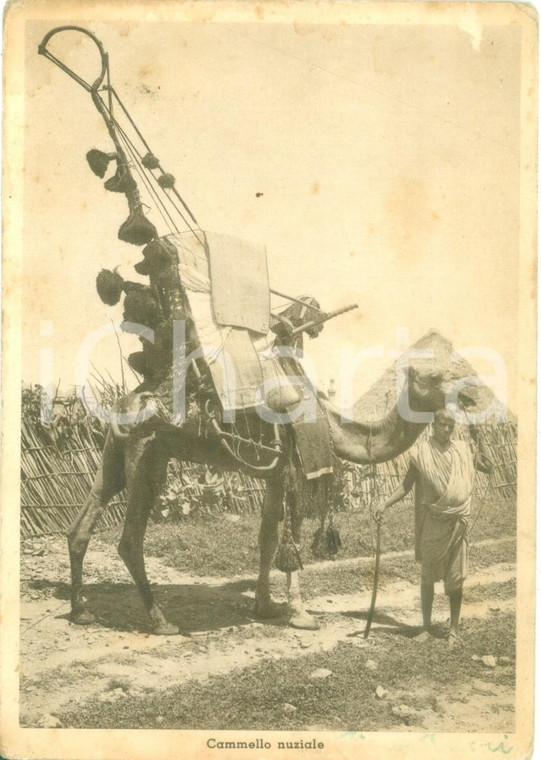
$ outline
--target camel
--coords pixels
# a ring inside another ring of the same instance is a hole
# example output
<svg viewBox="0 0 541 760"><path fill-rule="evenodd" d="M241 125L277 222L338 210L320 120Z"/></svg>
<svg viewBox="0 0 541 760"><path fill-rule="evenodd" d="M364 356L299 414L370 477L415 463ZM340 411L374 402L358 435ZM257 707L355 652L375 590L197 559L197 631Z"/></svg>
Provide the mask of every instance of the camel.
<svg viewBox="0 0 541 760"><path fill-rule="evenodd" d="M113 425L107 436L101 464L86 502L68 530L68 540L71 569L71 622L85 625L96 620L83 594L83 561L93 529L109 501L126 486L127 490L127 511L118 550L138 589L154 634L170 635L179 633L179 628L168 621L155 599L146 574L143 547L148 518L165 482L167 463L171 459L201 463L224 470L241 469L239 462L229 455L217 435L201 434L200 420L187 418L183 425L174 425L155 416L123 433ZM406 451L416 441L428 422L407 421L400 413L400 398L385 417L367 424L357 420L344 420L340 412L325 398L320 398L331 429L334 453L341 459L360 464L371 464L387 461ZM260 565L256 588L255 614L260 618L276 618L279 608L271 599L269 583L273 557L277 548L279 523L283 516L284 472L288 465L288 446L282 452L275 468L259 476L267 482L259 537ZM432 412L442 407L452 382L461 380L452 376L449 356L428 364L411 363L406 374L402 398L413 412ZM304 608L298 571L287 572L287 612L289 625L297 628L316 629L319 623ZM124 408L143 408L151 395L145 391L132 393ZM291 523L293 538L298 544L303 518L302 514L293 512ZM280 438L286 438L291 433L287 425L281 425Z"/></svg>
<svg viewBox="0 0 541 760"><path fill-rule="evenodd" d="M148 518L164 484L168 460L172 458L206 464L222 469L242 469L245 464L232 450L243 445L256 454L271 452L273 466L248 467L249 472L267 481L260 533L260 567L256 590L256 613L264 619L277 615L270 596L269 575L278 540L278 526L290 494L294 493L294 449L292 424L263 423L254 411L243 410L242 421L234 431L219 428L216 417L220 410L213 409L212 381L201 375L194 360L191 411L180 423L161 414L144 415L127 430L113 423L104 446L103 459L86 502L67 532L71 567L71 620L82 625L95 619L83 595L83 559L98 518L114 495L127 487L127 512L118 550L136 584L156 635L178 633L155 601L145 571L143 544ZM111 163L117 172L103 183L108 191L125 195L130 214L117 233L121 241L143 247L143 260L134 266L139 275L149 276L150 287L123 281L117 273L102 270L96 281L99 294L105 304L114 306L125 292L125 319L156 331L156 341L143 340L143 351L129 357L145 379L141 387L119 403L134 412L160 407L161 393L173 384L171 376L158 378L160 371L171 372L171 324L181 322L194 325L179 269L180 228L188 230L206 252L206 235L176 188L174 176L163 170L110 82L108 57L100 41L89 30L71 25L50 29L37 50L86 89L105 124L115 152L92 149L86 155L91 172L103 179ZM427 423L405 419L399 411L405 407L417 412L432 412L443 406L451 364L449 355L431 367L418 365L409 368L402 396L386 417L372 424L343 419L326 399L318 399L327 418L336 456L355 463L367 464L386 461L409 449ZM92 85L73 72L47 48L51 38L64 31L79 32L94 41L101 59L101 72ZM287 572L289 625L302 628L314 629L318 624L304 609L297 569ZM168 226L168 235L160 237L154 224L144 214L144 204L133 172L139 173ZM300 508L292 508L288 518L293 542L298 542L304 515ZM113 101L128 118L135 143L114 116ZM201 346L196 335L188 333L186 343L192 352ZM201 273L190 257L191 264L201 287ZM250 326L242 319L240 326L236 321L223 323L245 328ZM250 327L264 336L266 330ZM232 272L238 264L235 258L232 262ZM284 499L285 481L289 490Z"/></svg>

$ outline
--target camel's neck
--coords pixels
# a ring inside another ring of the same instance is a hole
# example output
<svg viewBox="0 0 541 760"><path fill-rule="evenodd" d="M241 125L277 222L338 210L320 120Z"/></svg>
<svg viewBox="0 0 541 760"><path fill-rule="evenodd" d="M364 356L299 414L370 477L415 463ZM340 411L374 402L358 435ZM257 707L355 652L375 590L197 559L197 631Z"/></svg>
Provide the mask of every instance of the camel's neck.
<svg viewBox="0 0 541 760"><path fill-rule="evenodd" d="M335 451L339 457L355 463L365 464L383 462L394 458L405 451L411 446L426 427L426 423L414 423L403 419L398 410L398 406L394 406L386 416L374 422L366 423L345 419L339 411L324 401L330 423Z"/></svg>

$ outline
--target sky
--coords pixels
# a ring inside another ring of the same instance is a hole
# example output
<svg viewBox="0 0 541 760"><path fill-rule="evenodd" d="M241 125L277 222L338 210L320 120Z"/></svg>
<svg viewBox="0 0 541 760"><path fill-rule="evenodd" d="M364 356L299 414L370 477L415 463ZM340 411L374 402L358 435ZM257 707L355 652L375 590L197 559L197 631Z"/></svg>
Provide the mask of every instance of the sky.
<svg viewBox="0 0 541 760"><path fill-rule="evenodd" d="M516 399L520 133L520 30L511 26L483 27L475 35L457 26L170 23L155 22L90 25L109 52L113 83L164 168L176 176L177 184L203 229L234 235L266 246L271 286L292 295L313 294L327 311L356 302L360 308L328 323L319 339L308 344L310 370L323 389L333 377L338 389L355 360L355 394L366 390L405 347L431 329L439 331L483 373L493 374L492 359L499 356L507 376L508 404L512 409ZM110 140L88 94L36 51L51 23L27 23L25 126L23 381L40 382L44 367L66 389L76 381L76 352L90 332L121 317L121 307L105 308L96 295L94 281L101 268L116 268L128 279L138 280L132 265L142 258L139 249L117 240L117 231L127 214L124 198L107 192L85 163L89 148L111 149ZM54 47L69 65L93 80L98 64L92 45L70 33ZM97 345L91 359L98 369L119 377L119 348L112 335ZM132 338L122 338L124 354L136 349Z"/></svg>

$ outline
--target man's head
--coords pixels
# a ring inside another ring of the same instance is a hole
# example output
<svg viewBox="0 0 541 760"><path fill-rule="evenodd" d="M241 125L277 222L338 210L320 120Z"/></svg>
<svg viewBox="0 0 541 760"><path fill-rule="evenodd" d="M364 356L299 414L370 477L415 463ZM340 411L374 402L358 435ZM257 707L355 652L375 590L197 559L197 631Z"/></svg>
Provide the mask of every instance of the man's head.
<svg viewBox="0 0 541 760"><path fill-rule="evenodd" d="M281 312L281 316L290 320L294 328L300 327L302 325L316 320L322 316L322 312L319 302L314 297L302 295L298 297L297 301L293 303ZM316 338L324 328L324 324L318 324L306 330L307 335L311 338ZM299 303L302 300L303 304Z"/></svg>
<svg viewBox="0 0 541 760"><path fill-rule="evenodd" d="M435 412L433 428L434 428L434 437L439 444L444 445L450 441L455 425L455 421L450 412L446 409L441 409Z"/></svg>

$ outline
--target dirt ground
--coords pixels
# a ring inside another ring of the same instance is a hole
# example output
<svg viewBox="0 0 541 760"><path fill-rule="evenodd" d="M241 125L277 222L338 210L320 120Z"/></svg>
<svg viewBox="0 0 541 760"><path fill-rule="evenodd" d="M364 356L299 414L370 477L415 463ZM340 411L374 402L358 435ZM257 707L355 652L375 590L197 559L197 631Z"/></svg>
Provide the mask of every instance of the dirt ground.
<svg viewBox="0 0 541 760"><path fill-rule="evenodd" d="M378 614L368 641L362 637L365 622L360 613L370 605L370 587L351 593L312 595L306 607L319 618L319 631L298 631L286 626L283 619L262 623L253 618L254 576L205 577L182 574L152 556L147 562L149 576L157 585L158 597L170 617L184 631L182 636L160 637L149 634L144 611L127 571L111 546L94 538L84 567L91 607L99 616L99 624L81 628L69 623L69 564L65 541L59 537L23 541L21 576L21 696L20 723L25 726L68 726L63 716L88 705L105 712L128 697L147 700L188 682L205 683L212 676L235 677L267 661L300 661L316 653L335 652L340 644L349 643L366 653L365 662L377 661L390 640L384 633L419 623L418 584L403 579L384 583L378 596ZM464 651L461 656L475 662L476 676L446 690L437 683L423 685L421 704L432 703L404 717L404 730L463 731L513 731L515 690L508 685L514 670L514 657L495 658L484 663L481 658L492 653ZM514 615L514 562L498 562L476 571L469 579L463 611L464 621L494 620L497 615ZM304 572L316 579L330 568L335 575L371 562L370 558L315 563ZM400 719L401 693L392 689L380 699ZM283 574L272 574L276 601L285 600ZM443 623L448 615L445 598L439 593L435 607L435 618ZM504 545L508 539L490 540L485 544ZM437 645L448 646L443 638Z"/></svg>

